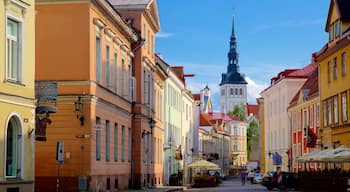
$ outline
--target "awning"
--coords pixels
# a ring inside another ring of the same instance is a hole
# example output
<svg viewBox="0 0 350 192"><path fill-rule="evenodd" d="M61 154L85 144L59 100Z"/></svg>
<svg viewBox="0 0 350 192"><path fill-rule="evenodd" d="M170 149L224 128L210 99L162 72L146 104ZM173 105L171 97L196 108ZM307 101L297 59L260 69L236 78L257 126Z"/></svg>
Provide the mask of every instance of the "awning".
<svg viewBox="0 0 350 192"><path fill-rule="evenodd" d="M342 146L334 149L327 149L327 150L311 152L300 157L297 157L296 160L298 162L321 162L328 163L326 162L335 163L350 162L350 148L347 148Z"/></svg>
<svg viewBox="0 0 350 192"><path fill-rule="evenodd" d="M211 170L217 170L221 168L217 165L208 161L204 160L199 160L195 162L188 165L189 168L201 168Z"/></svg>

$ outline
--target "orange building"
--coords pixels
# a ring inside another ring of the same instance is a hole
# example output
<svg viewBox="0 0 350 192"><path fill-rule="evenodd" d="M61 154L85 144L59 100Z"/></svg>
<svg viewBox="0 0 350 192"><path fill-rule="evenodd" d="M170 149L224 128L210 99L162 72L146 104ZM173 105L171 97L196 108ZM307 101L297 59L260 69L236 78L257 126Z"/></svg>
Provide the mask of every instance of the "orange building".
<svg viewBox="0 0 350 192"><path fill-rule="evenodd" d="M137 85L136 100L133 104L133 120L132 125L133 129L132 166L132 184L133 188L140 188L154 185L155 181L159 181L159 172L156 176L155 169L157 167L152 159L155 149L160 148L159 144L153 143L155 138L162 138L158 133L158 128L155 127L155 82L155 75L156 65L154 52L155 44L155 33L159 32L160 27L157 4L156 0L135 0L131 1L119 0L110 0L110 2L114 7L126 20L130 21L131 25L140 33L143 41L143 46L135 52L134 65L135 65L133 73L136 79Z"/></svg>
<svg viewBox="0 0 350 192"><path fill-rule="evenodd" d="M35 180L35 191L56 191L56 179L59 171L59 191L76 191L80 190L105 191L121 189L126 189L132 181L132 160L131 151L133 127L132 122L132 102L134 98L135 81L132 75L133 68L132 61L134 56L133 51L139 47L140 42L136 33L106 0L66 0L62 1L40 0L36 5L36 72L35 77L38 82L48 81L57 82L57 113L51 115L51 124L47 126L46 135L46 142L36 141ZM60 157L64 160L60 167L56 158L56 145L58 141L64 142L64 150Z"/></svg>

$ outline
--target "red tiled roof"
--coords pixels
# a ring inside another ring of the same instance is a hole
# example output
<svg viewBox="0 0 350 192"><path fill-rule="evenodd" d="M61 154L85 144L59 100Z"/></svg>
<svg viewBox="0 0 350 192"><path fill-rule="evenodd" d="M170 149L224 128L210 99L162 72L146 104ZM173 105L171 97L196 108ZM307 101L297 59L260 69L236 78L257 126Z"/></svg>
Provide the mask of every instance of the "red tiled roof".
<svg viewBox="0 0 350 192"><path fill-rule="evenodd" d="M221 120L230 121L234 120L239 121L239 119L235 117L222 113L215 113L209 112L211 113L201 113L200 116L200 126L212 126L212 121L216 120L223 121Z"/></svg>
<svg viewBox="0 0 350 192"><path fill-rule="evenodd" d="M313 63L315 62L312 63L308 65L303 68L296 70L288 74L287 77L306 77L310 75L314 70L316 67L317 69L317 63Z"/></svg>
<svg viewBox="0 0 350 192"><path fill-rule="evenodd" d="M252 113L255 117L258 117L259 111L259 107L258 105L248 104L247 102L247 113L248 115Z"/></svg>
<svg viewBox="0 0 350 192"><path fill-rule="evenodd" d="M284 79L289 78L308 78L313 71L318 65L316 62L312 62L312 63L300 69L287 69L281 72L275 77L271 78L271 85L263 90L260 94L268 90L269 89L278 82ZM313 56L314 58L314 53Z"/></svg>
<svg viewBox="0 0 350 192"><path fill-rule="evenodd" d="M306 97L304 98L307 100L319 95L318 88L318 66L317 68L313 70L313 71L307 80L304 84L296 94L291 101L289 107L295 106L297 103L301 93L305 90L308 89L309 91Z"/></svg>
<svg viewBox="0 0 350 192"><path fill-rule="evenodd" d="M200 94L192 94L193 98L195 101L199 101L200 99Z"/></svg>
<svg viewBox="0 0 350 192"><path fill-rule="evenodd" d="M210 119L208 114L202 113L200 115L200 126L210 126L213 124L210 123Z"/></svg>

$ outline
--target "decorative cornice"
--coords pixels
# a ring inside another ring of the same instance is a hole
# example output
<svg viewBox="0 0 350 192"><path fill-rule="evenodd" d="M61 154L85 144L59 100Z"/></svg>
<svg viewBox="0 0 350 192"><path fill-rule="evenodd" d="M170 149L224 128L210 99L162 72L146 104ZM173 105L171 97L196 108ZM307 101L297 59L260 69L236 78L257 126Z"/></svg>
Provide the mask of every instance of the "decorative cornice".
<svg viewBox="0 0 350 192"><path fill-rule="evenodd" d="M98 18L94 18L93 21L94 24L100 28L103 28L107 26L105 25L107 24L103 23L103 21Z"/></svg>

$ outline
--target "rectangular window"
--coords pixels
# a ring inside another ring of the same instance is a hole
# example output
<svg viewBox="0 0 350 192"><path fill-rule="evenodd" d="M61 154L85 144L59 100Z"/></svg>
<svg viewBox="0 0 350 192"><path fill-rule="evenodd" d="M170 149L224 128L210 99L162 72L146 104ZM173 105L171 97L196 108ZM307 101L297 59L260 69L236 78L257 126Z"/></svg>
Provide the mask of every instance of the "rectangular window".
<svg viewBox="0 0 350 192"><path fill-rule="evenodd" d="M342 107L342 122L346 122L347 120L347 92L343 93L342 93L341 97Z"/></svg>
<svg viewBox="0 0 350 192"><path fill-rule="evenodd" d="M316 111L317 109L316 114L316 121L318 127L320 120L320 106L318 103L317 106Z"/></svg>
<svg viewBox="0 0 350 192"><path fill-rule="evenodd" d="M333 61L333 79L336 80L337 78L337 58L335 57Z"/></svg>
<svg viewBox="0 0 350 192"><path fill-rule="evenodd" d="M100 117L96 117L96 126L97 124L96 129L97 129L96 132L96 160L101 160L101 128L100 130L101 121Z"/></svg>
<svg viewBox="0 0 350 192"><path fill-rule="evenodd" d="M122 72L121 76L122 90L122 96L124 97L126 93L125 90L126 85L124 84L126 84L125 79L126 78L125 75L126 71L125 73L125 61L122 57Z"/></svg>
<svg viewBox="0 0 350 192"><path fill-rule="evenodd" d="M334 25L333 24L329 26L329 40L330 42L334 40Z"/></svg>
<svg viewBox="0 0 350 192"><path fill-rule="evenodd" d="M322 108L323 112L323 124L325 128L328 124L327 115L327 102L325 101L323 101L323 110Z"/></svg>
<svg viewBox="0 0 350 192"><path fill-rule="evenodd" d="M129 72L128 71L129 86L129 95L128 93L129 97L129 101L132 101L133 99L133 91L134 87L133 84L132 69L133 71L132 66L132 58L130 57Z"/></svg>
<svg viewBox="0 0 350 192"><path fill-rule="evenodd" d="M146 26L144 23L143 28L143 39L145 40L144 45L145 45L144 48L147 49L147 46L148 40L146 36L147 36L146 31Z"/></svg>
<svg viewBox="0 0 350 192"><path fill-rule="evenodd" d="M313 107L315 106L311 105L310 110L310 127L313 127L314 115L314 108Z"/></svg>
<svg viewBox="0 0 350 192"><path fill-rule="evenodd" d="M327 106L328 112L328 125L331 125L332 123L332 99L328 99L327 103L328 101L328 108Z"/></svg>
<svg viewBox="0 0 350 192"><path fill-rule="evenodd" d="M338 96L335 96L333 99L333 103L334 117L334 123L337 124L338 122Z"/></svg>
<svg viewBox="0 0 350 192"><path fill-rule="evenodd" d="M328 76L327 75L328 79L328 83L332 82L331 81L331 64L329 60L327 67L328 67L327 70L327 74Z"/></svg>
<svg viewBox="0 0 350 192"><path fill-rule="evenodd" d="M131 159L131 154L132 156L131 151L132 151L131 146L132 148L131 143L132 137L131 132L131 128L128 128L128 160L130 163Z"/></svg>
<svg viewBox="0 0 350 192"><path fill-rule="evenodd" d="M122 135L121 140L122 144L121 153L122 151L121 158L123 162L125 159L125 127L123 124L122 129L122 133L121 137Z"/></svg>
<svg viewBox="0 0 350 192"><path fill-rule="evenodd" d="M110 86L110 48L107 44L106 49L106 87L109 88Z"/></svg>
<svg viewBox="0 0 350 192"><path fill-rule="evenodd" d="M305 127L306 129L307 127L307 111L304 111L303 122L303 127L305 130L306 131ZM304 135L306 136L306 132Z"/></svg>
<svg viewBox="0 0 350 192"><path fill-rule="evenodd" d="M100 36L96 36L95 45L96 46L95 49L95 57L96 73L96 82L99 83L100 83L101 79L101 63L102 59L101 52L101 40Z"/></svg>
<svg viewBox="0 0 350 192"><path fill-rule="evenodd" d="M149 41L147 45L147 51L150 55L150 48L151 44L150 39L151 41L150 36L150 30L148 30L148 33L147 38Z"/></svg>
<svg viewBox="0 0 350 192"><path fill-rule="evenodd" d="M22 56L22 38L21 27L21 23L12 19L8 18L7 21L6 40L7 44L6 49L7 74L7 79L12 81L19 82L21 81Z"/></svg>
<svg viewBox="0 0 350 192"><path fill-rule="evenodd" d="M105 137L106 136L105 140L106 144L105 142L106 147L105 145L106 149L106 161L109 161L110 159L110 121L108 120L106 120L106 133Z"/></svg>
<svg viewBox="0 0 350 192"><path fill-rule="evenodd" d="M147 77L147 73L144 69L143 76L143 87L144 95L143 93L144 104L147 104L148 98L148 86ZM172 97L172 94L171 95Z"/></svg>
<svg viewBox="0 0 350 192"><path fill-rule="evenodd" d="M346 74L347 69L346 62L346 53L344 53L346 52L342 53L342 75L345 76Z"/></svg>
<svg viewBox="0 0 350 192"><path fill-rule="evenodd" d="M118 58L117 53L114 53L114 92L117 93L118 87Z"/></svg>
<svg viewBox="0 0 350 192"><path fill-rule="evenodd" d="M118 135L119 135L118 132L118 125L116 122L114 125L114 160L117 161L118 161L118 150L119 145L118 143L119 141L118 138L119 140Z"/></svg>
<svg viewBox="0 0 350 192"><path fill-rule="evenodd" d="M335 31L336 37L339 37L341 32L341 29L340 20L337 20L335 24Z"/></svg>

